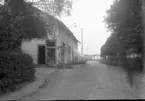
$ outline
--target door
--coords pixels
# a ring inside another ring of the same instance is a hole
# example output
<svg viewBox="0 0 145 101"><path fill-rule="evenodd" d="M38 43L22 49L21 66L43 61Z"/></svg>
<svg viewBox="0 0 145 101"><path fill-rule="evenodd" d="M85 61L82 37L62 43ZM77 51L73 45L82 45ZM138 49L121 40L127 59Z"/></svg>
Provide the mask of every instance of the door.
<svg viewBox="0 0 145 101"><path fill-rule="evenodd" d="M56 60L55 56L56 50L55 48L47 48L47 62L51 64L51 63L55 63L56 61L54 60Z"/></svg>
<svg viewBox="0 0 145 101"><path fill-rule="evenodd" d="M41 45L43 46L38 46L38 64L45 64L45 46Z"/></svg>

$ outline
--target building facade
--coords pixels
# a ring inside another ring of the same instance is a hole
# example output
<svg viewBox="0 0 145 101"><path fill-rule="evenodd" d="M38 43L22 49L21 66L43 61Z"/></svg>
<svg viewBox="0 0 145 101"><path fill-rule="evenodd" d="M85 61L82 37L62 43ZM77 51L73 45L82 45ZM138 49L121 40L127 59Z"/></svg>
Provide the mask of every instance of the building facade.
<svg viewBox="0 0 145 101"><path fill-rule="evenodd" d="M58 64L62 63L66 64L75 60L79 61L81 58L81 56L79 52L78 51L78 42L79 42L70 30L66 27L64 23L57 19L52 19L54 20L53 25L53 30L51 34L48 31L48 36L44 39L34 39L30 41L23 41L21 48L23 52L27 53L32 57L35 64ZM46 17L50 17L52 16L48 16Z"/></svg>

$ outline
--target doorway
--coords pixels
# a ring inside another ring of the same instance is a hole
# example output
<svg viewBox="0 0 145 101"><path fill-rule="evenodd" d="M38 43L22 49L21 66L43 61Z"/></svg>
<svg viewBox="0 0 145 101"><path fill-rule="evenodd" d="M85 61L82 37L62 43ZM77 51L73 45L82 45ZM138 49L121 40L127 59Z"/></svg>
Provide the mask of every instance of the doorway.
<svg viewBox="0 0 145 101"><path fill-rule="evenodd" d="M45 46L43 45L38 45L38 64L45 64L45 59L46 61L45 54Z"/></svg>
<svg viewBox="0 0 145 101"><path fill-rule="evenodd" d="M47 63L51 64L56 63L56 55L55 55L56 53L56 49L54 48L47 48Z"/></svg>

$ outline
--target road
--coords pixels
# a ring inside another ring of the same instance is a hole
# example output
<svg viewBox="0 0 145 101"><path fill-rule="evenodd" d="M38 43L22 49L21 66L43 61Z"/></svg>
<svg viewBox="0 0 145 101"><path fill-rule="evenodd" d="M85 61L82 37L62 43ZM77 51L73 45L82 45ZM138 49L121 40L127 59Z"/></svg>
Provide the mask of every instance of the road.
<svg viewBox="0 0 145 101"><path fill-rule="evenodd" d="M20 99L21 101L24 100L67 100L94 99L132 99L139 98L140 94L140 91L132 88L130 86L127 82L125 74L122 70L115 67L111 67L95 62L87 62L89 63L85 66L82 66L77 68L65 70L59 70L61 71L54 74L53 74L47 78L47 80L43 86L35 92Z"/></svg>

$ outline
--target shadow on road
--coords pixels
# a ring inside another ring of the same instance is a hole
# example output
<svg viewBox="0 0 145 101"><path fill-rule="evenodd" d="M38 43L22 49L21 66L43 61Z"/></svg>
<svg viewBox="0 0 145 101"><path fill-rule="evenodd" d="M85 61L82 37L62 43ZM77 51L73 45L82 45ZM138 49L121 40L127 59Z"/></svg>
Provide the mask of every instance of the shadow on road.
<svg viewBox="0 0 145 101"><path fill-rule="evenodd" d="M138 95L140 97L142 93L144 87L143 84L144 86L143 79L144 75L140 73L126 73L127 75L127 80L130 86L134 91L134 94L135 92L137 96Z"/></svg>
<svg viewBox="0 0 145 101"><path fill-rule="evenodd" d="M132 90L132 94L136 96L136 98L141 98L141 95L145 96L141 93L145 92L142 90L145 89L144 83L145 84L143 80L144 76L144 73L142 72L135 72L131 70L133 69L127 70L126 70L118 66L116 66L106 65L110 68L111 68L115 69L116 67L116 71L117 70L121 72L123 71L125 74L124 73L127 82L130 87Z"/></svg>
<svg viewBox="0 0 145 101"><path fill-rule="evenodd" d="M135 80L134 76L134 75L136 75L131 72L126 72L127 76L127 80L130 86L133 87L135 81L134 78Z"/></svg>

